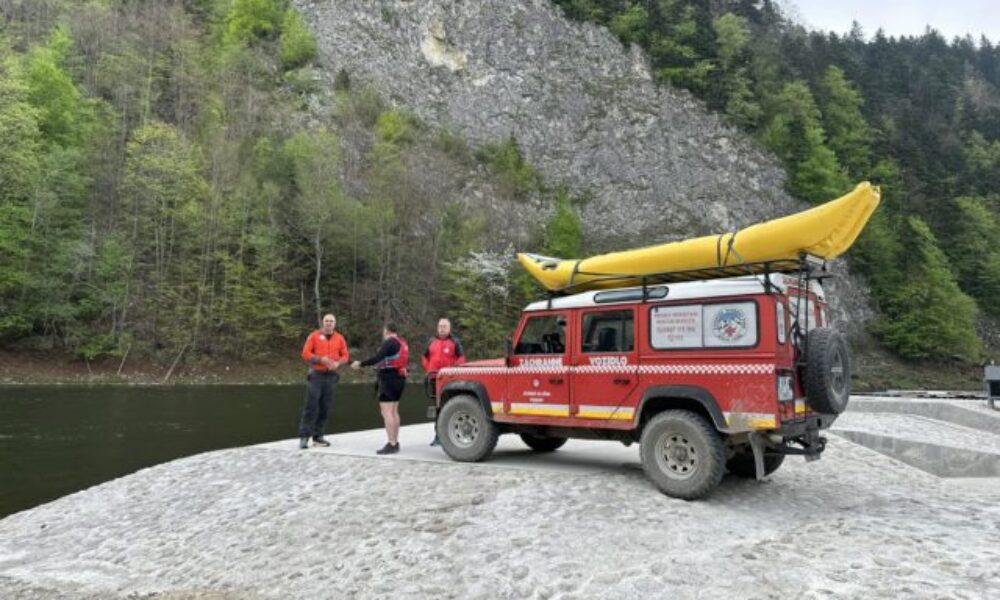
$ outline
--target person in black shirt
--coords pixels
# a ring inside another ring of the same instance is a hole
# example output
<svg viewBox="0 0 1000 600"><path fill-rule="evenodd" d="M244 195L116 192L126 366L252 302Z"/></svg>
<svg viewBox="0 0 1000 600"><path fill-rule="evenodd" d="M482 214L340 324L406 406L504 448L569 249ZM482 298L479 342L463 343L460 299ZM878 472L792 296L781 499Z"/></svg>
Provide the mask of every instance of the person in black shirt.
<svg viewBox="0 0 1000 600"><path fill-rule="evenodd" d="M383 342L377 353L364 361L354 361L351 366L354 369L371 366L377 370L377 379L378 399L388 439L387 444L375 453L382 455L398 453L400 449L398 438L400 426L400 418L398 410L398 404L405 387L409 355L407 342L398 335L398 328L392 323L385 325L383 329Z"/></svg>

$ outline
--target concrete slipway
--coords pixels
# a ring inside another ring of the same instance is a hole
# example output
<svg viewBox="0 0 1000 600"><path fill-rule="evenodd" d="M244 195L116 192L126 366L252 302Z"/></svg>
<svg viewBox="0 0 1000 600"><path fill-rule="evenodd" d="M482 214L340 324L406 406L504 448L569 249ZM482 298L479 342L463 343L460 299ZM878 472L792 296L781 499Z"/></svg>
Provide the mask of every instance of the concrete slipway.
<svg viewBox="0 0 1000 600"><path fill-rule="evenodd" d="M1000 414L989 413L982 403L854 398L851 410L838 420L826 456L815 464L792 458L765 483L727 479L708 501L688 503L657 494L638 468L638 449L613 443L572 441L554 455L532 456L515 437L504 437L493 462L474 465L453 463L427 444L432 434L427 424L403 428L401 455L377 459L372 452L384 442L380 431L333 436L331 449L299 451L293 440L203 454L146 469L0 521L0 598L76 600L102 598L356 598L1000 598L1000 477L993 476L1000 457Z"/></svg>

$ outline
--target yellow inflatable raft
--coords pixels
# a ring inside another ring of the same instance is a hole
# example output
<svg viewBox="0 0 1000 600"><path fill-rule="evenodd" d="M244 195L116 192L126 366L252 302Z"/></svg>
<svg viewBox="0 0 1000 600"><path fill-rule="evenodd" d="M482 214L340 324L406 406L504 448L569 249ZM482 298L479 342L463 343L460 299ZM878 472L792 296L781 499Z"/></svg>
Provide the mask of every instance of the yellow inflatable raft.
<svg viewBox="0 0 1000 600"><path fill-rule="evenodd" d="M726 233L580 259L568 260L524 253L518 255L518 259L525 269L549 291L577 292L585 290L622 287L662 281L723 277L741 273L763 271L765 262L779 265L783 260L789 268L804 254L831 260L848 250L864 227L880 201L880 189L867 182L862 182L846 195L811 209L778 219L753 225L734 233Z"/></svg>

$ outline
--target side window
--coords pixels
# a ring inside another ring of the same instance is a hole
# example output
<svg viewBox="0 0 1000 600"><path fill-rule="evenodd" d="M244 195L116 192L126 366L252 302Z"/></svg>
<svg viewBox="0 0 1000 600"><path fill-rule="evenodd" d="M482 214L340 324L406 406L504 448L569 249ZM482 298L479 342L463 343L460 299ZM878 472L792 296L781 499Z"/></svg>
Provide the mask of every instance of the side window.
<svg viewBox="0 0 1000 600"><path fill-rule="evenodd" d="M566 318L562 315L544 315L529 318L515 347L515 354L561 354L565 352L566 332Z"/></svg>
<svg viewBox="0 0 1000 600"><path fill-rule="evenodd" d="M631 352L634 347L634 319L632 310L614 310L616 311L588 312L583 316L582 327L582 344L581 349L583 353L606 352Z"/></svg>
<svg viewBox="0 0 1000 600"><path fill-rule="evenodd" d="M808 329L811 330L819 326L818 320L816 316L816 306L813 300L806 301L797 294L793 294L788 296L788 305L791 316L793 320L797 320L800 330L805 330L806 326L806 316L808 313ZM800 314L798 310L801 304L805 309Z"/></svg>

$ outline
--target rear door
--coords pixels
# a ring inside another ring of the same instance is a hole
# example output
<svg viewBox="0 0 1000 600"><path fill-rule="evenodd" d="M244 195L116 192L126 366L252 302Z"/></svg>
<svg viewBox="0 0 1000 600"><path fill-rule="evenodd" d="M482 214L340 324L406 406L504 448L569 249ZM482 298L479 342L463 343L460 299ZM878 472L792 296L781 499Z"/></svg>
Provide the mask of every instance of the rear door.
<svg viewBox="0 0 1000 600"><path fill-rule="evenodd" d="M570 417L570 396L567 312L545 312L532 315L525 320L515 343L508 376L507 413L514 416L531 417Z"/></svg>
<svg viewBox="0 0 1000 600"><path fill-rule="evenodd" d="M620 308L603 308L580 311L575 315L574 324L576 331L573 353L572 396L572 411L577 418L600 420L632 420L634 410L622 406L638 384L637 354L635 339L635 307Z"/></svg>

